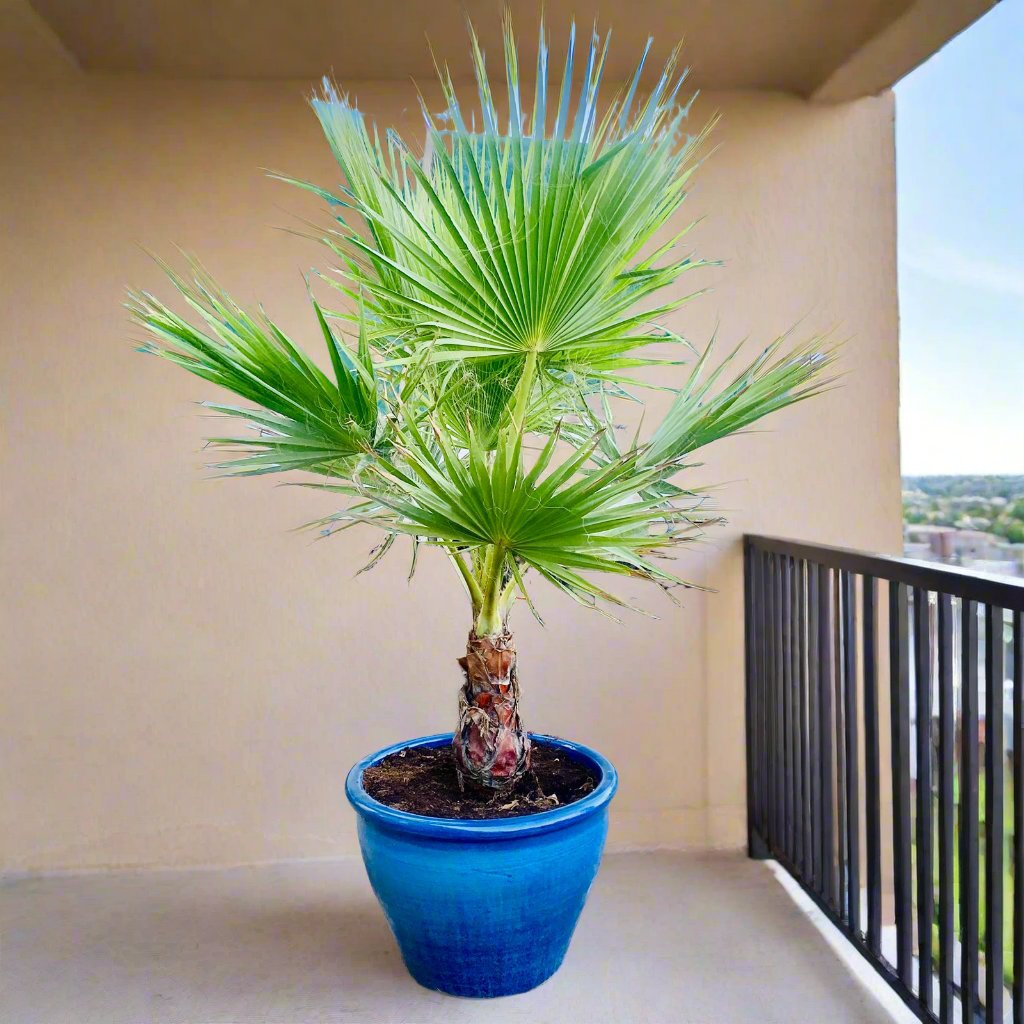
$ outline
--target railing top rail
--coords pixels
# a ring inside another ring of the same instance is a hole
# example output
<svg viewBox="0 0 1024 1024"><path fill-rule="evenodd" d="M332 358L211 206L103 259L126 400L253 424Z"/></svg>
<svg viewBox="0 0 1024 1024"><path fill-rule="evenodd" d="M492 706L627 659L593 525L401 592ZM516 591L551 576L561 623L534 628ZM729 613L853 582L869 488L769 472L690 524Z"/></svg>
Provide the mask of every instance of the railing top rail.
<svg viewBox="0 0 1024 1024"><path fill-rule="evenodd" d="M984 573L958 567L776 537L748 534L744 536L746 545L761 550L803 559L818 564L906 584L1016 611L1024 611L1024 580Z"/></svg>

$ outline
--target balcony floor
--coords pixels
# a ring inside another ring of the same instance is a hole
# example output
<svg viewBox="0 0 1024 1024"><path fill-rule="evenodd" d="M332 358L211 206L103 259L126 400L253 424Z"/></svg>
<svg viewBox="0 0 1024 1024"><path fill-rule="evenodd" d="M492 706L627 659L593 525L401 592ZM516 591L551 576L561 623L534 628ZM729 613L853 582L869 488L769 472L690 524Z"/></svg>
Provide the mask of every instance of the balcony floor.
<svg viewBox="0 0 1024 1024"><path fill-rule="evenodd" d="M889 1022L890 1017L838 958L766 867L737 855L649 853L607 856L562 971L535 992L486 1004L454 999L418 987L407 975L358 861L310 862L220 870L125 872L12 880L0 892L0 1018L7 1024L184 1024L279 1024L472 1022L542 1024L656 1024L772 1022Z"/></svg>

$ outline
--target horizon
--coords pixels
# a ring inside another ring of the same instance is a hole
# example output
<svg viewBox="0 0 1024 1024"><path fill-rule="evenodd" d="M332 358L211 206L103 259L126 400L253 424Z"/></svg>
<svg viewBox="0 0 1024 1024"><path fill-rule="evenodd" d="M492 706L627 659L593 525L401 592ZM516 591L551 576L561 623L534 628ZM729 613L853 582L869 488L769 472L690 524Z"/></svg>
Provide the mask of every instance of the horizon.
<svg viewBox="0 0 1024 1024"><path fill-rule="evenodd" d="M931 478L948 478L983 477L987 478L991 477L1012 479L1016 478L1024 480L1024 473L1001 472L987 473L973 473L969 472L959 473L954 473L945 472L941 473L901 473L901 480Z"/></svg>

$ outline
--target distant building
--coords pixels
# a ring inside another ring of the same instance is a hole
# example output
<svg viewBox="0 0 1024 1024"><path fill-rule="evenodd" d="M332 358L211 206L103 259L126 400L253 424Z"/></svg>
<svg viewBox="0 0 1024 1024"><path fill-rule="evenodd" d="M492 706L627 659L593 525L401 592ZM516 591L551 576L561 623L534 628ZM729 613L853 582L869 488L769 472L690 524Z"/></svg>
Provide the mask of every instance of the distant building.
<svg viewBox="0 0 1024 1024"><path fill-rule="evenodd" d="M1013 544L994 534L972 529L962 529L945 525L907 523L904 528L904 553L907 558L956 565L991 574L1011 576L1024 576L1024 544Z"/></svg>

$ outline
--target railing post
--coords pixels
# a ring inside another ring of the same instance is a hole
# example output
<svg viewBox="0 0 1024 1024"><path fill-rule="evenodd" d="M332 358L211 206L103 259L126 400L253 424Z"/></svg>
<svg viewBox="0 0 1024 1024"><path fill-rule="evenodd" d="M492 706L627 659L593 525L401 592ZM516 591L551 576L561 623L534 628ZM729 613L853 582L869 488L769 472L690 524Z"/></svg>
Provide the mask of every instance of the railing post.
<svg viewBox="0 0 1024 1024"><path fill-rule="evenodd" d="M906 586L891 580L889 622L890 642L891 773L893 790L893 849L895 912L897 937L897 970L901 983L910 991L913 971L913 956L911 816L909 677L908 650L908 606Z"/></svg>
<svg viewBox="0 0 1024 1024"><path fill-rule="evenodd" d="M978 814L979 785L978 774L978 629L977 604L965 599L961 604L961 721L959 893L960 900L961 964L960 985L964 1019L971 1022L978 1011L978 955L979 855Z"/></svg>
<svg viewBox="0 0 1024 1024"><path fill-rule="evenodd" d="M1013 801L1012 823L1013 827L1012 850L1014 881L1012 915L1013 945L1013 1024L1024 1024L1024 617L1020 611L1015 611L1012 616L1012 779Z"/></svg>
<svg viewBox="0 0 1024 1024"><path fill-rule="evenodd" d="M918 993L925 1009L932 1008L932 944L930 940L934 919L934 890L935 876L933 860L932 769L931 743L932 705L931 655L928 592L916 587L913 592L914 610L913 614L916 727L916 819L915 848L917 867L918 970Z"/></svg>
<svg viewBox="0 0 1024 1024"><path fill-rule="evenodd" d="M867 884L867 944L870 951L878 957L881 951L881 851L879 714L878 691L877 600L877 586L874 576L865 575L862 584L863 612L863 664L865 743L865 781Z"/></svg>
<svg viewBox="0 0 1024 1024"><path fill-rule="evenodd" d="M744 594L746 762L747 830L748 856L753 859L768 859L771 853L759 832L759 815L762 809L757 792L757 769L764 737L759 734L761 704L760 683L760 645L762 637L758 635L757 620L760 610L760 604L757 586L761 579L760 557L746 541L743 554Z"/></svg>
<svg viewBox="0 0 1024 1024"><path fill-rule="evenodd" d="M1002 1024L1004 995L1003 960L1003 897L1004 763L1003 725L1004 709L1003 697L1004 687L1003 610L988 603L985 608L985 677L986 685L985 766L985 929L986 952L985 991L986 1020L991 1024Z"/></svg>
<svg viewBox="0 0 1024 1024"><path fill-rule="evenodd" d="M953 891L954 877L954 809L955 735L953 668L953 622L951 597L942 593L938 596L937 633L939 700L939 824L938 828L939 886L939 1024L953 1024L954 955L955 944Z"/></svg>

